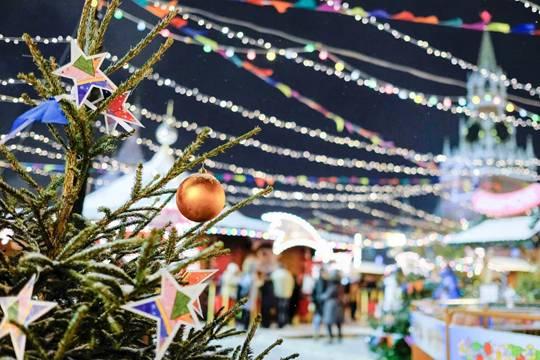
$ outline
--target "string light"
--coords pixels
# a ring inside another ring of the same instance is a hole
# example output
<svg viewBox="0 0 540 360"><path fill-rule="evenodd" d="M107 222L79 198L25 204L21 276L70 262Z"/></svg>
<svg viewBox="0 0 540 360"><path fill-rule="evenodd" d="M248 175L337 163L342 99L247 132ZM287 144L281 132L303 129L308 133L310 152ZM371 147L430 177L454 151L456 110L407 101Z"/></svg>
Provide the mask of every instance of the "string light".
<svg viewBox="0 0 540 360"><path fill-rule="evenodd" d="M524 7L528 9L532 12L536 14L536 13L540 13L540 6L530 1L526 0L514 0L517 2L521 3Z"/></svg>
<svg viewBox="0 0 540 360"><path fill-rule="evenodd" d="M390 163L384 163L345 158L335 158L324 155L313 154L308 151L302 151L266 144L254 139L248 139L240 145L255 147L265 152L276 154L296 159L305 159L311 162L317 162L332 166L351 168L359 168L367 170L375 170L381 172L389 172L404 173L410 175L415 175L438 176L438 170L403 166ZM531 177L538 179L538 175L530 169L517 167L503 167L498 169L494 173L500 175L505 175L518 174ZM177 128L199 133L203 127L194 122L182 121L183 122L175 121L171 125ZM166 116L153 113L144 108L139 111L140 114L148 119L159 122L164 120ZM212 129L209 136L223 141L231 139L235 137ZM458 176L474 176L474 170L466 169L461 170L453 170L449 173ZM138 108L134 105L130 105L131 111L137 111ZM474 159L478 165L485 162L480 159Z"/></svg>
<svg viewBox="0 0 540 360"><path fill-rule="evenodd" d="M254 147L268 153L275 154L295 159L304 159L308 161L336 167L354 168L368 170L374 170L379 172L400 173L411 175L439 176L438 169L429 169L399 165L391 163L385 163L347 158L336 158L321 154L314 154L307 150L303 151L267 144L254 139L248 139L240 144L247 147ZM499 168L493 173L497 175L509 175L517 173L523 175L538 178L535 172L525 168ZM172 122L172 126L199 133L203 128L196 123L184 121L180 122L176 120ZM151 112L146 109L139 109L134 105L130 105L130 110L134 111L138 110L141 115L151 120L159 122L163 121L165 117ZM233 139L234 136L211 129L209 136L223 141ZM474 176L474 170L465 169L460 171L453 170L450 174L462 176ZM17 98L10 97L5 95L0 95L0 101L8 101L17 102ZM101 125L101 130L105 132L105 127ZM174 153L171 149L171 154Z"/></svg>
<svg viewBox="0 0 540 360"><path fill-rule="evenodd" d="M353 17L358 22L365 24L370 24L378 30L388 33L396 39L412 44L420 48L424 49L427 54L435 57L442 58L449 61L452 65L457 66L465 70L469 70L480 73L484 77L499 81L515 90L521 90L528 91L531 96L540 95L540 86L535 87L530 83L520 83L517 78L509 78L504 74L497 73L490 70L478 66L454 55L448 51L441 50L430 45L428 41L423 40L419 40L409 35L403 33L391 27L389 23L383 22L379 22L376 17L371 16L365 17L358 14L351 14L346 8L347 3L344 3L340 6L345 10L345 14Z"/></svg>
<svg viewBox="0 0 540 360"><path fill-rule="evenodd" d="M401 100L414 101L416 104L436 108L443 111L449 111L455 114L464 114L468 116L478 116L484 120L489 120L497 122L506 122L515 126L532 127L536 130L540 129L539 115L520 108L520 115L524 117L528 116L532 119L520 119L513 116L500 116L472 111L466 107L467 102L465 97L445 97L417 92L406 89L402 89L392 84L362 73L362 72L343 62L337 61L333 68L303 57L295 53L290 57L286 51L281 50L276 53L289 59L293 59L296 63L331 76L335 76L347 82L354 80L357 85L366 87L374 91L385 94L398 96ZM237 33L227 28L227 33L246 41L250 44L256 46L263 44L268 47L273 47L270 43L261 38L260 41L247 37L244 33ZM220 24L216 24L192 14L183 14L184 19L194 18L198 24L205 25L208 29L216 28L216 30L223 28ZM317 46L326 54L328 54L326 47L322 45ZM345 68L350 69L350 74L342 73ZM414 69L414 72L407 71L413 75L421 71ZM346 51L350 55L355 54L354 52ZM364 55L362 55L362 60L366 60ZM333 58L338 59L334 54ZM359 79L362 75L363 79Z"/></svg>
<svg viewBox="0 0 540 360"><path fill-rule="evenodd" d="M449 227L460 228L459 224L451 220L447 219L431 214L395 199L393 195L372 193L365 195L358 195L335 193L309 193L296 191L290 192L279 190L275 190L265 197L275 198L281 200L292 200L304 202L346 202L350 203L369 202L381 202L387 204L400 210L429 222ZM225 184L224 186L228 194L237 194L252 195L261 189ZM411 195L412 196L417 196L417 194Z"/></svg>
<svg viewBox="0 0 540 360"><path fill-rule="evenodd" d="M364 205L351 203L344 204L340 203L320 202L306 202L295 200L283 200L259 198L254 200L253 205L259 205L290 208L318 209L329 210L355 210L357 211L373 217L404 225L433 230L437 226L439 226L438 230L440 231L440 225L434 224L424 221L397 215L368 207ZM242 198L229 194L228 199L233 202L240 201Z"/></svg>
<svg viewBox="0 0 540 360"><path fill-rule="evenodd" d="M35 43L51 44L64 43L68 43L72 40L72 36L66 36L46 37L36 36L31 38ZM20 37L11 36L7 36L3 34L0 34L0 41L10 44L25 44L24 40Z"/></svg>

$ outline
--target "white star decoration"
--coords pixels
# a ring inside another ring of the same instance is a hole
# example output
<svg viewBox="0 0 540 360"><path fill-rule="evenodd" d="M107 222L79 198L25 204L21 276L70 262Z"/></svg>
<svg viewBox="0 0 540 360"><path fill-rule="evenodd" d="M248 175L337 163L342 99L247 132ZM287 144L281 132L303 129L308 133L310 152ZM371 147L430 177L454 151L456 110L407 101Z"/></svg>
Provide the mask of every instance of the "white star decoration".
<svg viewBox="0 0 540 360"><path fill-rule="evenodd" d="M0 339L9 334L12 342L15 354L17 360L23 360L24 356L26 341L26 337L22 331L12 322L15 322L26 327L49 311L57 305L55 302L37 301L31 300L34 285L37 276L33 275L31 279L26 284L17 296L0 297L0 304L3 314L2 322L0 324Z"/></svg>

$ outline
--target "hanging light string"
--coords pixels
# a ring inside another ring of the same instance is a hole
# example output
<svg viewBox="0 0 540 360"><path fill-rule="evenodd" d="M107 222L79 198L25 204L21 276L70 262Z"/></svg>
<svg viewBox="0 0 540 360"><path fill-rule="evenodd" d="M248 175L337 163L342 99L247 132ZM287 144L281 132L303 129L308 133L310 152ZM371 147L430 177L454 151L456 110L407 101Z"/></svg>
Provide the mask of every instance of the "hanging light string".
<svg viewBox="0 0 540 360"><path fill-rule="evenodd" d="M68 43L72 40L72 36L66 36L46 37L36 36L31 38L35 43L50 44L63 44ZM7 44L21 44L26 45L22 37L14 36L7 36L0 33L0 42L3 42Z"/></svg>
<svg viewBox="0 0 540 360"><path fill-rule="evenodd" d="M528 111L511 103L507 103L506 110L511 112L517 109L521 116L530 116L531 118L524 119L511 115L499 115L492 113L488 113L473 111L463 105L467 104L465 97L444 97L442 103L436 95L428 95L421 93L398 88L388 83L379 85L378 79L369 79L366 81L363 79L358 79L354 82L359 86L368 88L379 93L398 96L402 100L412 101L417 104L444 111L448 111L457 114L463 114L472 117L477 117L483 120L489 120L495 122L503 122L513 125L511 126L530 127L536 130L540 130L540 115ZM346 81L351 81L351 78L355 78L358 74L353 71L349 73L343 71L344 69L337 71L333 68L329 68L324 65L318 64L311 60L305 59L301 61L296 53L294 61L308 67L313 67L314 70L324 72L328 75L334 75ZM286 52L277 50L278 52L268 51L266 55L271 54L273 59L276 55L286 56ZM225 52L231 48L221 46ZM458 103L462 103L462 105L455 105L455 98ZM341 69L344 65L343 63L339 63ZM498 101L495 97L492 101ZM325 70L322 70L324 66Z"/></svg>
<svg viewBox="0 0 540 360"><path fill-rule="evenodd" d="M366 16L363 14L358 14L351 10L349 4L345 2L341 3L330 0L326 0L327 4L331 2L331 6L340 14L352 17L358 22L374 26L377 30L387 32L397 39L412 44L425 50L427 54L448 60L453 65L458 66L463 69L478 72L485 77L491 77L492 79L500 81L516 90L521 90L528 91L532 96L536 95L540 95L540 86L534 87L529 83L524 84L520 82L515 78L510 79L504 74L498 74L487 69L481 68L474 64L455 56L449 52L432 47L427 41L416 39L393 28L387 22L379 22L375 16ZM275 36L293 38L300 43L306 40L277 30L265 28L246 21L222 17L222 19L226 19L231 23L241 26L246 27L258 32L267 33ZM208 14L217 18L217 16L207 11L196 8L184 6L177 6L180 12L184 11L197 13L204 16L210 17Z"/></svg>
<svg viewBox="0 0 540 360"><path fill-rule="evenodd" d="M275 154L294 159L304 159L310 162L318 163L336 167L352 168L382 172L395 173L402 173L410 175L439 176L439 171L435 169L428 169L416 167L403 166L391 163L385 163L346 158L336 158L325 155L311 153L307 150L303 151L267 144L254 139L248 139L240 144L243 146L257 148L264 152ZM496 168L494 175L508 176L514 174L530 177L537 179L539 175L529 169L516 167L508 167L504 168ZM202 126L194 122L182 121L182 122L174 120L171 126L200 134ZM134 105L130 105L130 110L134 111L138 110L141 115L151 120L160 122L164 120L165 116L159 115L151 112L145 109L139 109ZM233 139L234 136L211 129L209 137L223 141ZM458 171L452 170L450 173L457 176L473 176L475 171L468 169ZM0 95L0 101L20 102L22 99L4 95ZM105 127L100 125L100 131L105 131Z"/></svg>
<svg viewBox="0 0 540 360"><path fill-rule="evenodd" d="M336 159L322 155L318 155L312 154L308 151L300 151L262 143L257 140L250 141L248 140L242 145L256 147L266 152L277 154L293 158L303 158L313 162L319 162L333 166L346 167L353 166L351 167L363 166L360 168L368 168L383 172L396 172L417 175L437 176L439 172L435 169L428 169L402 166L389 163L365 162L367 161L352 159ZM475 166L487 165L495 167L500 175L509 175L515 172L521 175L538 178L536 172L522 166L534 164L534 160L530 163L526 161L504 160L498 161L495 159L467 159L467 161L474 161ZM151 112L145 108L139 109L134 105L130 105L131 111L138 111L144 117L150 120L160 122L166 119L166 115L161 115ZM202 126L194 122L182 121L182 122L174 120L171 125L177 128L192 131L199 132ZM233 138L233 136L218 131L212 130L210 136L221 140L225 140ZM455 175L466 176L474 176L474 171L467 169L455 172ZM375 169L377 166L380 170Z"/></svg>
<svg viewBox="0 0 540 360"><path fill-rule="evenodd" d="M376 202L384 203L423 220L437 224L441 224L448 227L459 227L459 224L451 220L440 217L426 212L396 199L392 195L386 194L379 194L357 195L334 193L320 193L290 192L275 190L267 196L273 198L281 200L293 200L303 202L333 202L337 201L341 203L345 202L357 204L357 203ZM256 188L230 185L226 184L225 188L228 194L238 194L251 195L259 190ZM410 194L410 196L418 196L422 194Z"/></svg>
<svg viewBox="0 0 540 360"><path fill-rule="evenodd" d="M268 116L258 111L250 111L229 101L221 100L214 97L199 93L197 89L186 88L169 79L163 79L155 72L151 77L155 80L158 86L168 86L174 88L176 93L191 97L199 102L212 104L222 108L226 108L247 118L256 119L266 124L272 124L279 128L289 129L301 134L319 138L326 141L341 145L360 148L381 154L389 154L384 148L349 138L343 138L329 134L322 130L299 126L292 122L282 121L273 116ZM309 161L323 163L333 166L340 166L352 168L364 168L368 170L375 170L385 172L392 172L423 175L437 175L436 171L432 169L426 170L420 167L414 167L402 166L389 163L367 162L363 160L351 159L336 159L322 155L311 154L307 151L299 151L263 143L257 140L250 139L242 144L246 146L250 146L258 148L266 152L282 155L297 159L304 158ZM152 120L162 119L161 115L153 114L143 108L140 114ZM213 130L213 135L222 140L229 139L233 136ZM198 125L194 123L185 129L189 131L195 130ZM127 69L130 73L137 70L134 66L128 64ZM178 128L184 127L179 121L173 124ZM414 153L417 159L425 159L422 155ZM14 102L20 102L19 98L8 97ZM8 98L4 95L0 100L4 101ZM407 148L400 151L400 153L407 152ZM135 105L131 105L132 110L136 109Z"/></svg>
<svg viewBox="0 0 540 360"><path fill-rule="evenodd" d="M308 193L296 191L290 192L276 190L270 196L282 200L310 201L311 202L332 202L336 201L343 202L382 202L397 208L403 211L428 221L449 226L456 226L453 222L430 214L399 201L394 198L397 194L382 194L372 193L365 195L357 195L337 193ZM37 147L24 146L19 144L12 144L7 147L13 151L18 151L57 160L62 159L62 154L57 152L53 152ZM110 167L115 170L120 170L124 172L133 171L133 166L126 165L108 157L104 157L99 161L93 162L92 167L97 170L108 170ZM61 145L56 143L43 135L38 134L34 132L21 133L21 138L30 138L36 141L42 142L56 149L60 149ZM239 186L229 185L225 185L227 192L234 194L238 193L250 195L258 189ZM399 195L405 197L425 195L424 191L410 192ZM35 171L40 175L46 174L45 172L32 166L27 166L28 171ZM95 180L91 182L98 184ZM437 194L439 190L437 187Z"/></svg>
<svg viewBox="0 0 540 360"><path fill-rule="evenodd" d="M270 195L281 200L286 200L330 202L336 201L345 202L383 202L416 216L435 223L445 223L446 221L439 217L427 213L400 202L393 197L398 194L383 194L371 193L367 195L357 195L334 193L326 193L324 194L318 193L289 192L277 190ZM48 151L37 147L23 146L19 144L8 145L10 150L23 152L58 160L62 158L62 154ZM110 166L115 170L120 170L125 172L133 170L133 166L127 166L108 157L103 157L102 161L97 161L92 164L92 167L97 170L108 170ZM21 138L31 138L36 141L40 141L51 146L56 149L60 149L61 146L48 138L35 132L21 133ZM239 186L229 185L225 185L228 192L232 194L240 193L250 195L258 189ZM409 191L408 193L399 194L403 197L426 195L423 191L413 192ZM28 167L28 170L36 168ZM43 175L43 172L38 173Z"/></svg>
<svg viewBox="0 0 540 360"><path fill-rule="evenodd" d="M405 73L426 80L447 85L455 86L465 89L467 84L463 81L427 72L413 67L397 64L355 51L333 47L306 39L293 37L301 41L303 51L296 51L291 48L276 48L268 41L263 38L254 39L241 31L236 32L229 27L214 22L186 11L181 17L186 20L190 20L207 30L215 30L220 32L228 38L241 40L245 44L259 47L260 51L248 51L247 56L262 53L265 55L274 54L296 62L317 71L327 73L346 81L356 81L361 77L365 80L374 81L385 87L392 84L376 78L361 71L337 56L337 54L381 67ZM462 96L443 96L419 93L433 102L435 98L438 103L448 103L449 99L454 103L467 104L466 98ZM302 57L298 53L311 53L318 50L319 58L334 61L333 67L329 67L321 63ZM531 106L540 107L539 101L508 94L508 99L526 104ZM235 52L236 47L223 46L226 52L231 53ZM351 73L339 76L345 72L334 70L343 66ZM526 112L527 110L513 104L520 113ZM308 66L303 62L313 62ZM293 39L285 38L289 41L294 41ZM531 116L538 115L531 112ZM219 16L209 12L213 16ZM416 91L408 90L417 93Z"/></svg>
<svg viewBox="0 0 540 360"><path fill-rule="evenodd" d="M269 196L282 200L291 200L313 202L348 202L350 207L354 202L383 202L398 208L427 221L439 224L447 225L447 222L440 218L404 204L400 206L401 203L393 198L397 194L380 194L374 193L362 195L363 194L320 193L290 192L279 190L272 192ZM18 151L55 160L59 160L63 158L63 154L46 150L39 147L24 146L19 144L7 145L11 151ZM111 168L125 172L132 171L134 167L123 164L108 157L105 157L92 163L92 168L96 170L108 170ZM234 195L238 193L248 195L259 190L252 188L225 184L224 186L227 192ZM42 135L32 132L22 134L22 138L31 138L36 141L41 141L57 149L60 145ZM31 166L25 168L30 172L45 176L50 176L50 172ZM407 196L416 196L423 195L422 191L417 193L408 193ZM90 182L96 184L96 180ZM355 209L359 205L354 205ZM54 165L62 165L60 164L51 164Z"/></svg>
<svg viewBox="0 0 540 360"><path fill-rule="evenodd" d="M233 110L235 109L245 117L257 119L267 124L269 123L277 127L288 129L304 135L313 133L324 141L346 146L359 148L368 151L386 155L394 155L403 157L408 160L418 163L429 161L433 161L436 156L432 154L421 154L409 149L397 147L382 139L375 133L360 127L348 121L337 115L324 110L320 105L309 99L305 99L304 103L313 109L322 113L323 115L336 121L344 121L346 129L351 129L356 134L368 139L373 142L371 144L352 139L348 137L341 137L329 134L321 129L313 129L296 125L296 123L280 120L273 116L269 116L258 111L252 111L228 101L229 105L227 107ZM189 89L193 91L197 90L196 101L218 105L220 105L226 100L221 100L214 97L199 93L197 89ZM139 23L137 18L127 13L123 13L126 19ZM177 84L175 80L165 79L161 82L165 85L170 84L170 85ZM221 47L217 45L216 49L225 54L225 59L229 53L229 48L223 52ZM182 92L176 92L183 95L190 94L186 91ZM380 142L385 146L379 146ZM442 159L439 156L437 160ZM257 75L255 71L253 75ZM158 78L158 86L160 83Z"/></svg>
<svg viewBox="0 0 540 360"><path fill-rule="evenodd" d="M366 205L351 203L346 204L338 203L304 202L296 200L283 200L259 198L252 203L255 205L274 206L272 207L289 208L318 209L327 210L354 210L373 217L386 220L391 222L413 227L418 228L441 231L441 225L432 223L425 221L397 215L392 213L385 212L381 210L368 207ZM242 198L231 195L227 197L230 201L234 202Z"/></svg>
<svg viewBox="0 0 540 360"><path fill-rule="evenodd" d="M495 80L502 81L505 86L510 86L516 90L523 90L528 91L532 95L540 94L540 86L534 89L531 83L524 84L520 83L516 78L508 79L506 75L494 73L486 69L481 69L476 65L454 56L448 52L431 47L427 41L419 40L415 39L396 30L392 29L387 31L397 38L407 42L410 42L424 49L430 55L447 59L454 65L460 66L463 70L469 70L480 73L483 77L490 77ZM179 6L179 12L197 13L201 15L240 26L246 27L258 32L265 33L275 36L285 38L291 41L310 44L311 48L318 43L313 41L291 35L281 31L262 27L248 22L219 16L206 11L184 6ZM538 130L540 126L535 127L532 120L524 120L510 116L501 121L514 122L516 126L532 126ZM366 23L374 23L377 28L382 31L389 27L389 24L382 25L373 17L363 17L355 16L355 20ZM322 44L319 45L335 54L341 54L343 56L349 56L355 52L345 49L343 54L341 49ZM358 58L362 57L362 61L364 61L363 54L359 54ZM418 74L418 72L412 72L411 75ZM440 76L439 78L432 78L432 80L438 79L441 80ZM495 118L490 120L498 121ZM458 111L459 114L464 111ZM397 71L404 71L402 69ZM280 55L278 50L277 54Z"/></svg>
<svg viewBox="0 0 540 360"><path fill-rule="evenodd" d="M269 47L270 51L282 56L294 55L295 59L299 52L309 53L313 52L315 48L329 49L336 53L344 52L344 55L379 66L390 68L397 71L407 72L411 75L449 85L464 87L465 83L461 81L428 73L414 68L396 64L382 60L360 53L348 50L331 47L318 43L308 42L305 46L301 47L281 48L280 49ZM34 41L44 44L60 44L67 43L73 38L70 35L45 38L40 36L33 37ZM268 54L269 50L226 46L222 50L231 50L235 52L244 53ZM195 42L189 37L185 37L170 33L168 30L163 32L163 36L169 36L186 44L200 46L204 47L204 45ZM540 102L510 94L507 97L511 100L533 106L540 107ZM17 37L7 36L0 34L0 41L4 41L5 43L18 44L24 43L22 37ZM309 67L315 67L314 70L318 71L327 72L340 78L349 81L347 76L339 72L330 73L330 70L323 70L319 69L320 63L313 62ZM523 118L528 114L533 117L533 121L537 122L540 121L538 114L531 113L526 110L513 104ZM413 91L408 92L428 98L433 102L433 99L440 99L440 96L420 93ZM466 102L466 99L462 97L449 97L445 96L444 99L447 104L449 99L453 101ZM139 19L138 21L138 29L144 29L151 26L151 24ZM357 77L358 73L353 70L350 74L353 80ZM133 20L138 19L130 14L125 13L126 18L130 17ZM295 61L304 65L305 59L300 57L300 61ZM184 14L183 17L193 17L193 14ZM198 9L196 11L212 14ZM529 88L527 84L522 87ZM195 10L190 7L190 11ZM374 77L370 81L375 81ZM265 46L270 43L264 43ZM244 33L238 32L239 35ZM346 68L350 68L349 64Z"/></svg>
<svg viewBox="0 0 540 360"><path fill-rule="evenodd" d="M448 61L453 65L456 65L465 70L469 70L480 73L483 77L488 78L502 82L505 86L509 86L513 89L527 91L532 96L540 95L540 86L534 86L530 83L522 83L516 77L509 78L504 74L497 73L485 68L481 68L477 65L455 56L447 51L441 50L430 45L430 43L424 40L419 40L411 36L392 28L390 24L385 22L379 22L376 17L370 16L366 17L354 14L353 18L358 22L374 26L377 30L387 32L395 38L414 45L425 50L428 55L442 58ZM342 9L347 3L343 2L340 6Z"/></svg>
<svg viewBox="0 0 540 360"><path fill-rule="evenodd" d="M526 0L514 0L517 2L521 3L524 7L528 9L533 13L538 14L536 13L540 13L540 5L538 5L530 1Z"/></svg>
<svg viewBox="0 0 540 360"><path fill-rule="evenodd" d="M302 57L296 53L288 53L282 49L273 50L270 43L261 38L257 40L247 38L243 32L236 33L227 27L220 27L233 35L232 38L249 39L245 42L255 46L262 46L269 49L266 54L271 54L271 58L278 55L289 59L293 59L296 63L331 76L335 76L347 82L351 81L361 87L365 87L379 93L398 96L401 100L412 101L419 105L436 108L443 111L449 111L455 114L464 114L468 116L477 116L484 120L491 120L495 122L506 122L515 126L532 127L536 130L540 129L540 115L531 112L515 104L508 102L505 107L508 112L517 111L521 117L530 117L530 119L523 119L509 115L498 116L494 114L488 114L470 110L467 106L467 98L459 96L441 96L408 90L365 74L339 58L334 53L340 53L344 56L351 57L364 62L366 55L357 53L353 51L341 49L318 43L309 42L304 46L311 46L312 50L319 49L320 54L325 53L325 57L334 59L335 64L331 67L316 61ZM412 75L442 83L464 87L466 83L447 78L443 79L435 75L423 72L421 77L419 70L413 69L406 72ZM533 106L540 106L539 102L515 96L509 95L514 101L521 101ZM202 18L198 18L197 24L207 24L206 28L219 25L215 25ZM403 68L393 66L394 70L403 71ZM194 16L191 14L185 14L186 19ZM280 34L282 33L269 28L268 32L275 31Z"/></svg>

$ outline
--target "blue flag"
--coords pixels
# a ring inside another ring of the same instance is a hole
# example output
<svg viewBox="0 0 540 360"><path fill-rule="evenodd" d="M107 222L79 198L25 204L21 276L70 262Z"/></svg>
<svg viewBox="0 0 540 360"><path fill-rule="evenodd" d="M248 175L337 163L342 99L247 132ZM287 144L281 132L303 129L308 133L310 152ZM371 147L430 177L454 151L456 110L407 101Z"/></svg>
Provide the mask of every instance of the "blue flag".
<svg viewBox="0 0 540 360"><path fill-rule="evenodd" d="M61 109L59 103L54 99L50 100L47 100L41 103L17 117L13 123L10 131L1 141L2 144L14 137L27 126L34 122L68 125L68 121Z"/></svg>

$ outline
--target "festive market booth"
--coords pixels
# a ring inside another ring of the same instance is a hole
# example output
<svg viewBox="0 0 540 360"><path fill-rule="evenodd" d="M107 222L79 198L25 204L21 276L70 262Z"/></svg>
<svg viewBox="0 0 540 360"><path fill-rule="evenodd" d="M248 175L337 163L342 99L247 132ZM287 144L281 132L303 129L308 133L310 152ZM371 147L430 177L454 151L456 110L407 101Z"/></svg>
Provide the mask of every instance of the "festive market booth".
<svg viewBox="0 0 540 360"><path fill-rule="evenodd" d="M533 290L521 290L527 281L537 285L540 280L534 248L522 252L514 246L534 238L540 230L540 223L537 218L530 216L508 218L490 219L460 233L447 235L445 243L451 245L469 245L480 246L490 244L487 248L477 247L481 256L478 263L470 254L462 259L453 259L455 268L460 270L468 265L481 279L482 284L476 285L478 297L432 300L421 300L413 303L413 310L410 318L413 359L537 359L540 352L540 307L535 297L529 298Z"/></svg>

